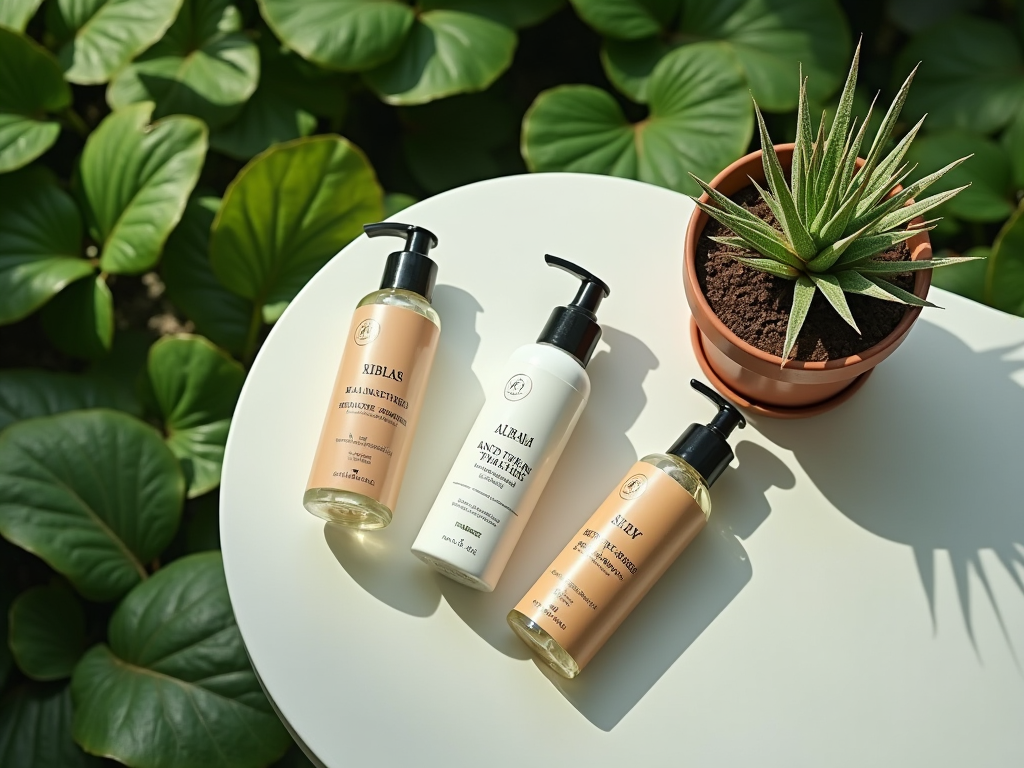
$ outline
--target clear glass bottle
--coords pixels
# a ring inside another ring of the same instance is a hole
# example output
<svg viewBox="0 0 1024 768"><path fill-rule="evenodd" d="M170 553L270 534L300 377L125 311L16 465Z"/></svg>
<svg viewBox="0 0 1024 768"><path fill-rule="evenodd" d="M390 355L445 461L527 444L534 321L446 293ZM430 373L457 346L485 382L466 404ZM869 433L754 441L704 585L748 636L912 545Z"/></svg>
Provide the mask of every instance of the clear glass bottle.
<svg viewBox="0 0 1024 768"><path fill-rule="evenodd" d="M408 238L405 251L390 254L380 289L365 296L356 307L302 505L310 512L330 522L364 530L384 528L391 522L439 338L441 319L429 302L436 277L436 264L425 255L438 241L431 232L411 225L384 223L365 226L368 236L390 235Z"/></svg>
<svg viewBox="0 0 1024 768"><path fill-rule="evenodd" d="M718 416L708 425L692 424L667 453L649 454L636 463L506 619L515 633L555 671L567 678L575 678L685 548L705 526L711 511L710 486L734 457L726 438L736 426L746 425L741 414L711 389L694 380L690 384L714 401L720 408Z"/></svg>

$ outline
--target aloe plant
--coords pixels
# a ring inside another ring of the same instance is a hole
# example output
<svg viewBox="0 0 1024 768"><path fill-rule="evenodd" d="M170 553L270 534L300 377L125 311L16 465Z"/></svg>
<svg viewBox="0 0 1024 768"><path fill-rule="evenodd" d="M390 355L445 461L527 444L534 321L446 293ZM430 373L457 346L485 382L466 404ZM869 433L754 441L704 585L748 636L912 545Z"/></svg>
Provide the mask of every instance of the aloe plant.
<svg viewBox="0 0 1024 768"><path fill-rule="evenodd" d="M746 266L794 282L794 294L782 357L787 362L802 328L815 293L820 291L828 302L854 330L860 333L845 294L856 294L913 306L935 306L885 279L894 275L970 261L970 257L937 258L923 261L889 261L876 258L879 254L933 226L938 219L923 222L917 218L967 188L962 186L913 202L914 198L968 157L961 158L896 192L896 188L911 175L915 167L902 162L925 118L920 119L889 153L884 155L917 68L909 74L885 115L863 163L858 169L858 157L874 103L859 126L851 115L860 54L858 44L828 137L824 113L813 137L807 98L807 81L801 70L796 134L789 184L755 99L754 106L761 139L763 164L769 191L750 179L781 227L780 231L694 176L711 200L695 204L734 234L710 239L742 250L728 254Z"/></svg>

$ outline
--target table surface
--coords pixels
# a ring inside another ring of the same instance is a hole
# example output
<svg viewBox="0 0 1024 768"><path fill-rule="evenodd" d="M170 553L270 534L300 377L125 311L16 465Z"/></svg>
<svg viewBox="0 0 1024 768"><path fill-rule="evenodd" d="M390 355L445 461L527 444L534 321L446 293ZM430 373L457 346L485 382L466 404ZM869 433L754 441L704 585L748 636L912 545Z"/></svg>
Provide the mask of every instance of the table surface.
<svg viewBox="0 0 1024 768"><path fill-rule="evenodd" d="M711 522L577 680L565 681L540 666L505 624L505 615L639 455L665 450L689 423L709 419L713 410L686 382L702 375L692 354L680 270L690 199L658 187L601 176L549 174L496 179L450 191L400 212L396 219L426 226L438 235L440 347L394 522L384 531L358 533L325 525L302 509L301 498L354 305L377 286L391 242L359 237L305 286L269 335L246 382L231 426L221 490L221 536L230 597L250 656L269 694L301 740L328 766L514 766L526 760L553 764L755 766L1019 766L1024 733L1024 321L939 290L907 340L848 403L826 415L794 422L759 420L734 435L736 459L713 488ZM543 266L545 252L580 262L606 280L613 290L599 312L605 335L591 364L592 398L495 593L481 594L437 575L410 554L409 547L503 362L516 346L533 341L553 307L573 298L575 281Z"/></svg>

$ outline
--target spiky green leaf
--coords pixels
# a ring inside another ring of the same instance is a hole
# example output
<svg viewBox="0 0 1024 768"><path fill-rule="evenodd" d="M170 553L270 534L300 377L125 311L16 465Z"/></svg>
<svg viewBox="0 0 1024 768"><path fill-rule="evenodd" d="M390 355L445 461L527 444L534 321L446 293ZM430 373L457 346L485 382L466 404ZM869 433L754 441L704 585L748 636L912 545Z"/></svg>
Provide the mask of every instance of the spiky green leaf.
<svg viewBox="0 0 1024 768"><path fill-rule="evenodd" d="M759 271L775 276L787 279L798 279L803 273L794 268L771 259L762 259L733 256L734 259L744 265Z"/></svg>
<svg viewBox="0 0 1024 768"><path fill-rule="evenodd" d="M749 226L738 217L731 216L703 203L697 203L710 216L729 228L745 242L747 247L757 251L765 256L798 269L803 268L803 262L788 250L785 244L777 234L773 236L766 235L762 230Z"/></svg>
<svg viewBox="0 0 1024 768"><path fill-rule="evenodd" d="M802 275L794 282L794 296L786 333L782 357L784 366L789 358L808 313L816 289L814 283L806 275Z"/></svg>
<svg viewBox="0 0 1024 768"><path fill-rule="evenodd" d="M970 185L968 184L930 196L914 203L903 207L884 216L871 226L870 233L889 231L910 221L937 206L950 199Z"/></svg>
<svg viewBox="0 0 1024 768"><path fill-rule="evenodd" d="M824 274L809 274L811 279L816 287L824 296L844 321L859 334L861 334L847 302L843 290L835 276Z"/></svg>
<svg viewBox="0 0 1024 768"><path fill-rule="evenodd" d="M808 270L813 272L820 273L827 271L843 254L847 248L855 242L864 232L857 232L847 237L837 241L827 246L812 260L807 265Z"/></svg>
<svg viewBox="0 0 1024 768"><path fill-rule="evenodd" d="M883 280L877 279L870 279L852 270L837 272L835 276L842 289L847 293L866 296L892 302L920 306L934 306L934 305Z"/></svg>
<svg viewBox="0 0 1024 768"><path fill-rule="evenodd" d="M842 165L844 156L849 150L850 139L847 135L850 124L859 64L860 44L858 42L828 137L822 162L821 172L816 185L816 193L819 198L827 197L831 190L831 186L837 183L836 178ZM832 214L826 214L826 218Z"/></svg>
<svg viewBox="0 0 1024 768"><path fill-rule="evenodd" d="M791 185L799 216L806 224L807 216L805 189L808 180L807 175L811 146L813 140L806 89L807 80L803 75L801 64L800 71L800 86L798 104L796 136L795 141L791 171Z"/></svg>
<svg viewBox="0 0 1024 768"><path fill-rule="evenodd" d="M883 233L861 237L855 240L837 260L831 266L836 267L854 264L859 261L867 259L913 237L921 232L929 230L933 227L909 229Z"/></svg>
<svg viewBox="0 0 1024 768"><path fill-rule="evenodd" d="M949 265L963 263L983 258L984 257L950 257L911 261L870 261L857 265L857 271L864 275L881 274L898 274L934 268L939 268Z"/></svg>

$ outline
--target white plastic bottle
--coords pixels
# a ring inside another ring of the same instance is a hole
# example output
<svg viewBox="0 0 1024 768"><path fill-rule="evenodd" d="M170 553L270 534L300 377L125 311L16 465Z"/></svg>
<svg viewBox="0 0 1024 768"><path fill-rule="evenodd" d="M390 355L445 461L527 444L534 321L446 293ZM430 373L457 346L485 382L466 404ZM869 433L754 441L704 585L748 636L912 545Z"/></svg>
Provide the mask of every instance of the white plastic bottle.
<svg viewBox="0 0 1024 768"><path fill-rule="evenodd" d="M571 305L555 308L536 343L518 348L507 362L446 479L411 549L415 555L443 574L459 582L487 592L494 589L587 402L591 388L586 368L602 332L595 315L600 303L611 291L598 277L565 260L547 254L546 264L568 271L583 281Z"/></svg>

